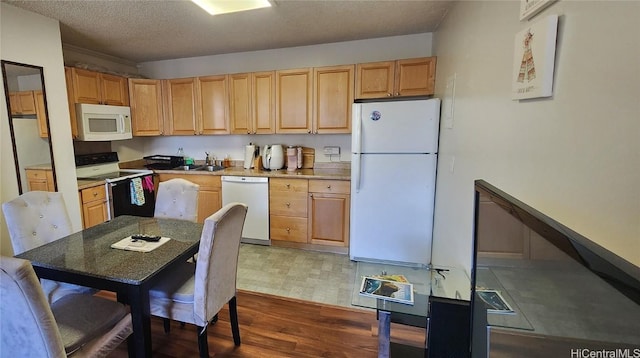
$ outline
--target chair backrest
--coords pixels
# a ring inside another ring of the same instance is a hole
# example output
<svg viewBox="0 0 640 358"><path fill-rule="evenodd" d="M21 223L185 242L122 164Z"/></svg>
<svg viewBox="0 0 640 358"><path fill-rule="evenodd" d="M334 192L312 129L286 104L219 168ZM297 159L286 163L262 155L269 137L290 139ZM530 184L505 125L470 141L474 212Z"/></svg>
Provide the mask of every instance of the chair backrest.
<svg viewBox="0 0 640 358"><path fill-rule="evenodd" d="M13 200L2 204L2 207L9 233L14 253L16 255L31 249L56 240L72 233L71 221L68 215L62 194L58 192L31 191L25 193Z"/></svg>
<svg viewBox="0 0 640 358"><path fill-rule="evenodd" d="M66 357L64 345L53 314L41 288L37 277L30 263L25 260L2 256L0 260L0 301L4 303L0 305L1 329L0 352L4 352L13 357Z"/></svg>
<svg viewBox="0 0 640 358"><path fill-rule="evenodd" d="M205 220L199 247L199 254L196 266L194 296L194 314L204 322L209 321L236 293L237 266L240 242L247 211L247 206L240 203L229 203L218 211L210 216Z"/></svg>
<svg viewBox="0 0 640 358"><path fill-rule="evenodd" d="M159 183L155 206L154 217L187 220L196 222L198 217L198 199L199 185L181 178L177 178Z"/></svg>

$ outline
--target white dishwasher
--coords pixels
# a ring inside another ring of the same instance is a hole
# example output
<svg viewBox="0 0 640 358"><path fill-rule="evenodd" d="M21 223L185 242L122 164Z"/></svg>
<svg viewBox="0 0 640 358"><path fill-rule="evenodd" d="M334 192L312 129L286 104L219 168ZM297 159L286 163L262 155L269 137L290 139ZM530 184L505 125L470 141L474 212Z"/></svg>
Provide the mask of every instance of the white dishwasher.
<svg viewBox="0 0 640 358"><path fill-rule="evenodd" d="M222 176L222 199L223 205L233 202L239 202L248 206L247 216L246 217L242 235L242 242L266 245L270 245L269 226L269 194L268 177L227 176Z"/></svg>

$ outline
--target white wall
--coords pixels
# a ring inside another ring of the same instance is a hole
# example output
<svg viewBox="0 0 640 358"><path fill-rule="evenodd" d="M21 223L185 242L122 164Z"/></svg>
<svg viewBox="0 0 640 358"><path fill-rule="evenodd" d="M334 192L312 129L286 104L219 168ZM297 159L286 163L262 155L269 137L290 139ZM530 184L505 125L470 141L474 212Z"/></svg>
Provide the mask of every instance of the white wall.
<svg viewBox="0 0 640 358"><path fill-rule="evenodd" d="M308 46L240 53L169 60L143 63L139 64L139 73L146 77L160 79L259 71L336 65L391 60L405 58L432 56L432 33L420 34ZM186 155L203 160L206 151L215 153L218 157L230 155L232 159L242 160L244 153L244 145L252 142L258 145L271 144L300 145L316 148L316 162L343 161L350 161L350 135L228 135L224 136L180 136L147 138L112 143L113 150L118 151L121 160L137 159L142 155L161 154L176 154L178 147L183 147ZM322 154L323 146L340 146L341 158L335 156L331 158Z"/></svg>
<svg viewBox="0 0 640 358"><path fill-rule="evenodd" d="M68 210L71 217L74 230L81 230L80 212L75 175L75 167L68 110L59 25L57 21L1 3L0 8L0 57L5 60L40 66L44 67L44 74L53 147L56 169L58 190L63 193ZM3 99L0 106L0 201L5 202L18 197L18 190L8 124L8 115L6 103ZM0 219L0 252L4 255L13 255L3 215ZM0 97L4 98L4 88L0 88Z"/></svg>
<svg viewBox="0 0 640 358"><path fill-rule="evenodd" d="M487 181L633 263L640 266L640 47L637 18L640 13L640 2L596 1L558 1L533 18L534 22L550 14L560 14L553 98L519 101L510 100L512 64L515 34L525 29L528 23L518 21L519 2L462 1L455 4L434 36L434 53L438 56L436 96L444 97L447 78L456 74L454 117L453 129L441 129L434 241L434 260L441 264L456 263L469 268L472 253L473 181L480 178ZM454 171L449 169L454 157Z"/></svg>

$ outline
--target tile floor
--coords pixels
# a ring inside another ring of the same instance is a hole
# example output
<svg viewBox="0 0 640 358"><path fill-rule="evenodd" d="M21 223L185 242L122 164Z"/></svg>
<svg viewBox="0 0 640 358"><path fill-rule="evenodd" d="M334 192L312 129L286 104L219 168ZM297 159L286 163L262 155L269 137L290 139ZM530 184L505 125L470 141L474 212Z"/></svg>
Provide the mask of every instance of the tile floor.
<svg viewBox="0 0 640 358"><path fill-rule="evenodd" d="M357 264L349 260L348 255L344 255L278 247L247 244L243 243L240 248L238 268L238 276L237 287L240 289L329 304L355 308L351 303Z"/></svg>

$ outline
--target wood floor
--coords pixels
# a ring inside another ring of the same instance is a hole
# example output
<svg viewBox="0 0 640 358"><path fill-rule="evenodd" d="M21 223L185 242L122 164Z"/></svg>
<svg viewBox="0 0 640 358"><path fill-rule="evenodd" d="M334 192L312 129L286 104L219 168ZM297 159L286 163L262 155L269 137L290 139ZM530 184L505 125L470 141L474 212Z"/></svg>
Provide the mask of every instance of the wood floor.
<svg viewBox="0 0 640 358"><path fill-rule="evenodd" d="M242 343L240 347L234 347L226 305L220 313L218 322L208 330L210 356L217 357L355 357L361 358L377 357L376 317L374 312L329 305L246 291L239 291L237 296L240 331ZM183 328L176 322L172 322L171 331L168 335L164 333L161 320L153 316L152 323L153 356L161 358L186 357L198 357L196 332L194 326L188 324ZM393 340L413 344L424 342L423 332L397 326L392 327ZM112 358L128 357L125 343L108 357Z"/></svg>

